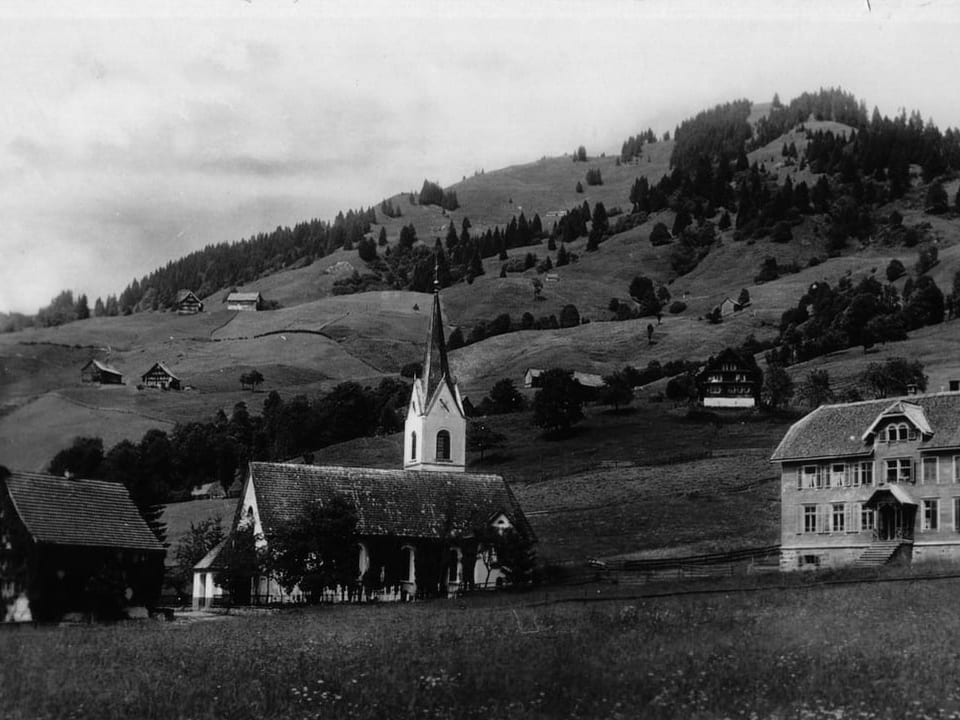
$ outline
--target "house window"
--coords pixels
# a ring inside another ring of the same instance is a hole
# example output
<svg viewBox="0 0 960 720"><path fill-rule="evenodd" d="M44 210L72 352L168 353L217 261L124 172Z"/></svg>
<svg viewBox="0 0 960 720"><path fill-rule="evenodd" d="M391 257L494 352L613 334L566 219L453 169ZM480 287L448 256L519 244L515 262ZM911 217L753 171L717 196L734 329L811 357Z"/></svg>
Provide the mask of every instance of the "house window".
<svg viewBox="0 0 960 720"><path fill-rule="evenodd" d="M417 435L415 431L411 435L411 460L417 460Z"/></svg>
<svg viewBox="0 0 960 720"><path fill-rule="evenodd" d="M804 466L801 471L803 479L803 487L811 489L817 488L821 486L821 481L820 477L819 466L813 465L808 466Z"/></svg>
<svg viewBox="0 0 960 720"><path fill-rule="evenodd" d="M868 486L873 485L873 462L868 461L860 463L859 468L859 482L861 485Z"/></svg>
<svg viewBox="0 0 960 720"><path fill-rule="evenodd" d="M831 465L829 486L834 487L843 487L845 483L845 479L846 465L843 463L835 463Z"/></svg>
<svg viewBox="0 0 960 720"><path fill-rule="evenodd" d="M861 512L860 516L861 520L861 531L872 531L875 527L875 512L873 509L864 507L861 503Z"/></svg>
<svg viewBox="0 0 960 720"><path fill-rule="evenodd" d="M926 457L922 459L922 482L928 484L935 484L939 482L938 477L938 457Z"/></svg>
<svg viewBox="0 0 960 720"><path fill-rule="evenodd" d="M446 461L450 460L450 436L449 432L445 430L442 430L437 433L436 442L436 459Z"/></svg>
<svg viewBox="0 0 960 720"><path fill-rule="evenodd" d="M923 502L923 530L931 530L936 531L938 528L939 499L925 499Z"/></svg>
<svg viewBox="0 0 960 720"><path fill-rule="evenodd" d="M953 505L953 527L955 532L960 532L960 497L954 497L952 505Z"/></svg>
<svg viewBox="0 0 960 720"><path fill-rule="evenodd" d="M846 511L845 504L841 503L837 503L832 505L832 532L844 532L845 528L845 517Z"/></svg>
<svg viewBox="0 0 960 720"><path fill-rule="evenodd" d="M897 458L886 460L886 483L907 483L912 481L912 463L910 458Z"/></svg>
<svg viewBox="0 0 960 720"><path fill-rule="evenodd" d="M953 456L953 482L960 482L960 456Z"/></svg>
<svg viewBox="0 0 960 720"><path fill-rule="evenodd" d="M803 533L817 533L817 507L814 505L805 505L803 508Z"/></svg>

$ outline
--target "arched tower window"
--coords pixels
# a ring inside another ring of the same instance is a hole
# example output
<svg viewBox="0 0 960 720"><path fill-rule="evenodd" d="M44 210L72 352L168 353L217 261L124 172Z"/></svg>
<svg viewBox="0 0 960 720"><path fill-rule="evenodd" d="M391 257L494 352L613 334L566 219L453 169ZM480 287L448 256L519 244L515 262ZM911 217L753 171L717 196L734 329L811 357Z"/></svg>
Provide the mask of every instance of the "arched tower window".
<svg viewBox="0 0 960 720"><path fill-rule="evenodd" d="M436 444L436 460L450 460L450 436L449 432L445 430L442 430L437 433Z"/></svg>
<svg viewBox="0 0 960 720"><path fill-rule="evenodd" d="M417 435L415 431L411 435L411 460L417 460Z"/></svg>

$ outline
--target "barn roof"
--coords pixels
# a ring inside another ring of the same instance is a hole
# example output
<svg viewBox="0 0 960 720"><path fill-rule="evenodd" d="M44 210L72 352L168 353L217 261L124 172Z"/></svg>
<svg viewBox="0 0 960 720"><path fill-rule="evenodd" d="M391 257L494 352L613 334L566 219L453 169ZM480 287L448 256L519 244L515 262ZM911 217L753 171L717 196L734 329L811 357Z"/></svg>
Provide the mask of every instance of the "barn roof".
<svg viewBox="0 0 960 720"><path fill-rule="evenodd" d="M881 418L902 417L923 433L919 446L921 450L960 448L960 393L940 393L925 395L915 395L897 399L888 398L854 403L821 406L791 426L770 459L777 461L872 454L873 431Z"/></svg>
<svg viewBox="0 0 960 720"><path fill-rule="evenodd" d="M95 359L92 359L80 370L84 370L91 365L92 365L101 371L110 373L118 375L122 375L122 373L114 368L107 365Z"/></svg>
<svg viewBox="0 0 960 720"><path fill-rule="evenodd" d="M227 302L255 302L262 298L260 292L232 292L227 297Z"/></svg>
<svg viewBox="0 0 960 720"><path fill-rule="evenodd" d="M254 485L261 524L268 535L280 524L295 518L312 501L326 502L339 493L353 501L358 513L358 533L362 535L390 535L415 538L443 538L452 535L470 536L474 529L486 525L499 513L505 514L518 532L533 540L534 534L516 499L503 478L497 475L456 472L415 471L253 462L250 466L250 480Z"/></svg>
<svg viewBox="0 0 960 720"><path fill-rule="evenodd" d="M95 480L69 479L38 473L14 472L3 481L17 514L33 539L38 543L142 550L164 552L163 547L141 516L122 484Z"/></svg>
<svg viewBox="0 0 960 720"><path fill-rule="evenodd" d="M192 298L198 302L199 302L199 299L193 291L188 289L182 289L178 291L176 298L176 303L180 303L188 299L188 298Z"/></svg>
<svg viewBox="0 0 960 720"><path fill-rule="evenodd" d="M142 379L147 377L152 372L157 369L161 370L162 372L172 379L180 380L176 375L175 375L166 367L164 363L158 361L154 363L154 365L142 376Z"/></svg>

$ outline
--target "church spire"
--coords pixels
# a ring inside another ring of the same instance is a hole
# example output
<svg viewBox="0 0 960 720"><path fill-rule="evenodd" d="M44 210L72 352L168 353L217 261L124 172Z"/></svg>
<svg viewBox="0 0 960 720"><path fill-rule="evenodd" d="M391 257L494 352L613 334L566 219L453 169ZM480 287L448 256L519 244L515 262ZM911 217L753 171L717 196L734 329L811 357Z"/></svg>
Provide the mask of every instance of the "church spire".
<svg viewBox="0 0 960 720"><path fill-rule="evenodd" d="M432 398L437 388L441 382L446 382L453 392L446 349L439 293L439 280L435 275L433 301L426 350L423 364L422 381L427 401Z"/></svg>

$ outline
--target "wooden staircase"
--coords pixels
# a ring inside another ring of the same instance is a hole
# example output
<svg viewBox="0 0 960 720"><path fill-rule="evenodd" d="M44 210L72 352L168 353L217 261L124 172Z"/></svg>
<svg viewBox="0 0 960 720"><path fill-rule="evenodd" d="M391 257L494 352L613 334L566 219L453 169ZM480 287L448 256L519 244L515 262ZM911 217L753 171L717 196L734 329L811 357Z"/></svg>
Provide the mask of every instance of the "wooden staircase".
<svg viewBox="0 0 960 720"><path fill-rule="evenodd" d="M903 542L902 540L893 540L889 541L875 541L860 555L854 563L854 567L863 568L870 568L883 566L888 563L900 547Z"/></svg>

